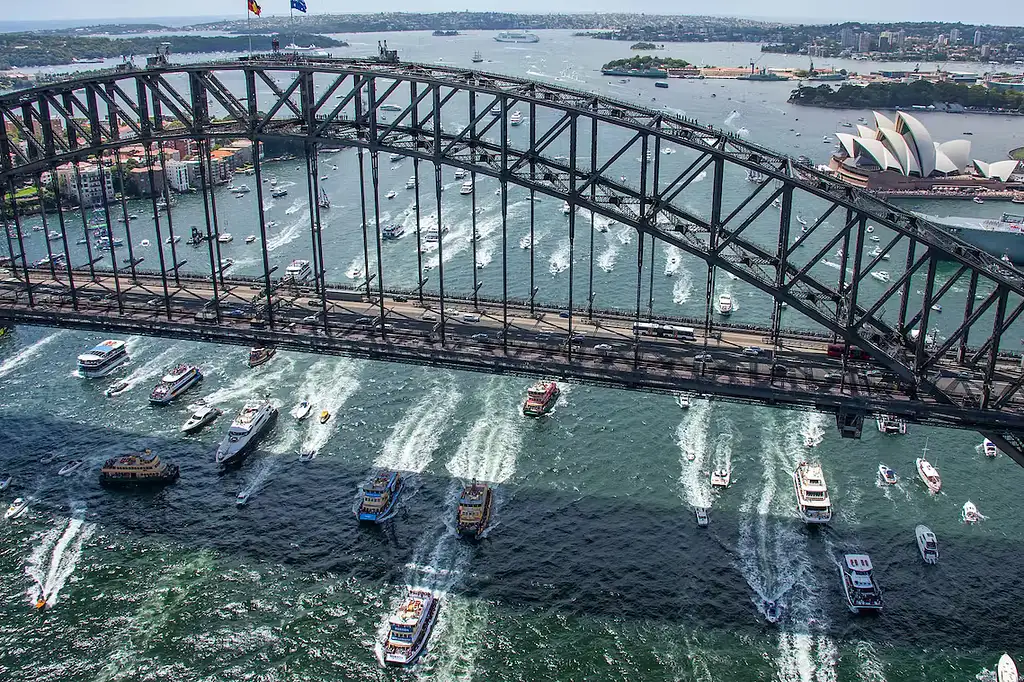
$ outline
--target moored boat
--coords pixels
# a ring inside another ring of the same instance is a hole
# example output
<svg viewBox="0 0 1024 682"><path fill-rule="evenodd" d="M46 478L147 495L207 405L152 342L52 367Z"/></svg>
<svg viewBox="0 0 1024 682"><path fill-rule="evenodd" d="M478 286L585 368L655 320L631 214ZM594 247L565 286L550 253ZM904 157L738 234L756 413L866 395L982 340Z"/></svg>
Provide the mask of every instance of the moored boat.
<svg viewBox="0 0 1024 682"><path fill-rule="evenodd" d="M175 482L179 477L179 467L160 460L158 455L147 449L141 453L131 454L109 459L104 463L100 473L100 484L108 486L136 486L161 485Z"/></svg>
<svg viewBox="0 0 1024 682"><path fill-rule="evenodd" d="M896 472L884 464L879 464L878 470L880 479L887 484L892 485L897 483L898 479Z"/></svg>
<svg viewBox="0 0 1024 682"><path fill-rule="evenodd" d="M195 407L191 415L181 427L181 431L185 433L192 433L197 432L217 419L223 412L220 408L204 405L200 405Z"/></svg>
<svg viewBox="0 0 1024 682"><path fill-rule="evenodd" d="M218 448L215 457L217 464L224 466L241 462L260 439L267 432L272 428L278 414L277 408L269 400L254 400L247 403L233 421L225 437Z"/></svg>
<svg viewBox="0 0 1024 682"><path fill-rule="evenodd" d="M846 554L839 568L842 577L845 594L850 610L855 613L880 610L883 606L881 591L872 579L872 564L869 556L865 554Z"/></svg>
<svg viewBox="0 0 1024 682"><path fill-rule="evenodd" d="M931 493L935 494L941 490L942 482L938 470L924 457L927 453L927 446L925 446L922 456L916 459L916 465L919 476Z"/></svg>
<svg viewBox="0 0 1024 682"><path fill-rule="evenodd" d="M96 378L105 376L111 372L117 367L130 360L125 342L118 340L105 340L86 353L78 356L77 360L79 372L87 378Z"/></svg>
<svg viewBox="0 0 1024 682"><path fill-rule="evenodd" d="M926 526L921 524L916 527L915 531L917 543L924 563L929 564L933 564L937 563L939 556L936 537L932 531Z"/></svg>
<svg viewBox="0 0 1024 682"><path fill-rule="evenodd" d="M276 353L276 349L272 347L256 346L251 348L248 362L249 368L254 368L264 364L270 360Z"/></svg>
<svg viewBox="0 0 1024 682"><path fill-rule="evenodd" d="M553 381L541 381L532 385L527 392L527 397L523 405L523 415L531 417L538 417L548 413L552 410L560 394L560 390L557 383Z"/></svg>
<svg viewBox="0 0 1024 682"><path fill-rule="evenodd" d="M375 474L371 481L362 488L360 501L356 516L360 522L382 523L393 516L396 510L403 484L401 472L382 470Z"/></svg>
<svg viewBox="0 0 1024 682"><path fill-rule="evenodd" d="M477 538L481 536L488 524L491 516L493 497L493 491L489 485L474 481L469 485L464 487L459 499L456 518L456 530L459 535Z"/></svg>
<svg viewBox="0 0 1024 682"><path fill-rule="evenodd" d="M1004 653L1000 658L997 665L997 682L1018 682L1018 673L1017 668L1013 660L1008 654Z"/></svg>
<svg viewBox="0 0 1024 682"><path fill-rule="evenodd" d="M832 511L827 486L825 482L821 465L804 461L798 465L793 475L794 485L800 518L806 523L813 524L822 524L830 522Z"/></svg>
<svg viewBox="0 0 1024 682"><path fill-rule="evenodd" d="M389 619L389 626L382 645L384 662L388 664L405 665L412 664L421 653L428 640L438 612L440 603L437 597L429 591L411 588L399 607Z"/></svg>
<svg viewBox="0 0 1024 682"><path fill-rule="evenodd" d="M152 390L149 400L152 404L166 405L203 379L202 373L195 365L181 364L163 376L161 380Z"/></svg>

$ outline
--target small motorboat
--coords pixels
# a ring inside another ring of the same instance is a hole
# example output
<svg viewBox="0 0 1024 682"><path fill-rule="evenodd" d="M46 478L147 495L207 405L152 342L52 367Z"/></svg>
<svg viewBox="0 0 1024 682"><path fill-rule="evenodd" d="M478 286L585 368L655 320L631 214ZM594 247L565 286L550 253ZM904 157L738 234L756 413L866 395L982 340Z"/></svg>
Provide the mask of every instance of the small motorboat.
<svg viewBox="0 0 1024 682"><path fill-rule="evenodd" d="M309 417L312 410L312 405L308 400L304 400L291 409L291 416L298 421L302 421Z"/></svg>
<svg viewBox="0 0 1024 682"><path fill-rule="evenodd" d="M58 475L63 476L67 476L73 473L81 467L84 462L81 460L70 460L58 471Z"/></svg>
<svg viewBox="0 0 1024 682"><path fill-rule="evenodd" d="M249 498L251 493L248 491L242 491L237 494L235 502L237 506L244 506L247 502Z"/></svg>
<svg viewBox="0 0 1024 682"><path fill-rule="evenodd" d="M1008 654L1004 653L999 659L997 667L997 682L1016 682L1019 678L1017 668L1013 660Z"/></svg>
<svg viewBox="0 0 1024 682"><path fill-rule="evenodd" d="M938 304L933 304L930 309L934 311L934 312L941 313L942 311L942 306Z"/></svg>
<svg viewBox="0 0 1024 682"><path fill-rule="evenodd" d="M42 609L47 605L46 599L42 597L37 599L34 606L37 610Z"/></svg>
<svg viewBox="0 0 1024 682"><path fill-rule="evenodd" d="M980 513L977 508L969 499L964 505L962 511L962 519L964 523L971 524L981 521L983 517Z"/></svg>
<svg viewBox="0 0 1024 682"><path fill-rule="evenodd" d="M16 498L6 510L4 516L5 519L16 518L22 514L28 508L28 501L22 498Z"/></svg>
<svg viewBox="0 0 1024 682"><path fill-rule="evenodd" d="M220 408L203 405L196 407L188 419L182 426L180 430L185 433L192 433L197 432L217 419L223 412Z"/></svg>
<svg viewBox="0 0 1024 682"><path fill-rule="evenodd" d="M326 409L321 411L319 419L320 423L323 424L330 420L331 416L330 412Z"/></svg>
<svg viewBox="0 0 1024 682"><path fill-rule="evenodd" d="M939 556L938 552L936 536L927 526L920 524L915 529L917 542L923 561L927 564L936 564Z"/></svg>
<svg viewBox="0 0 1024 682"><path fill-rule="evenodd" d="M256 347L251 348L248 363L249 368L255 368L268 362L276 353L276 349L272 347L254 346Z"/></svg>
<svg viewBox="0 0 1024 682"><path fill-rule="evenodd" d="M811 435L806 435L804 443L805 447L810 448L816 447L817 442Z"/></svg>
<svg viewBox="0 0 1024 682"><path fill-rule="evenodd" d="M313 460L317 457L317 452L314 450L308 450L301 452L298 458L298 461L303 462L309 462Z"/></svg>
<svg viewBox="0 0 1024 682"><path fill-rule="evenodd" d="M996 457L999 453L997 446L991 441L989 439L985 438L983 442L983 449L985 456L992 458Z"/></svg>
<svg viewBox="0 0 1024 682"><path fill-rule="evenodd" d="M390 190L385 196L386 199L393 199L397 196L397 192L393 190Z"/></svg>
<svg viewBox="0 0 1024 682"><path fill-rule="evenodd" d="M112 384L106 389L105 394L108 397L116 396L126 391L130 386L129 382L122 380Z"/></svg>
<svg viewBox="0 0 1024 682"><path fill-rule="evenodd" d="M10 485L13 479L12 475L6 474L0 474L0 491L6 490Z"/></svg>
<svg viewBox="0 0 1024 682"><path fill-rule="evenodd" d="M707 527L709 524L709 517L707 509L700 507L696 507L694 511L695 511L696 522L699 527Z"/></svg>
<svg viewBox="0 0 1024 682"><path fill-rule="evenodd" d="M978 196L973 197L973 202L977 204L983 204L984 200L980 197Z"/></svg>
<svg viewBox="0 0 1024 682"><path fill-rule="evenodd" d="M767 621L773 623L777 623L781 615L781 609L775 601L771 600L766 600L764 603L764 614Z"/></svg>
<svg viewBox="0 0 1024 682"><path fill-rule="evenodd" d="M880 464L878 470L880 479L886 484L893 485L897 483L898 477L895 471L883 464Z"/></svg>
<svg viewBox="0 0 1024 682"><path fill-rule="evenodd" d="M254 243L256 240L256 236L254 235L248 235L245 239L245 243L248 244Z"/></svg>
<svg viewBox="0 0 1024 682"><path fill-rule="evenodd" d="M690 409L691 405L690 397L684 394L677 394L676 399L677 405L682 409Z"/></svg>
<svg viewBox="0 0 1024 682"><path fill-rule="evenodd" d="M56 460L58 454L54 453L51 453L40 458L39 463L44 465L49 464Z"/></svg>
<svg viewBox="0 0 1024 682"><path fill-rule="evenodd" d="M716 470L711 473L710 480L712 487L727 487L730 482L731 472L727 469L719 469L721 470Z"/></svg>

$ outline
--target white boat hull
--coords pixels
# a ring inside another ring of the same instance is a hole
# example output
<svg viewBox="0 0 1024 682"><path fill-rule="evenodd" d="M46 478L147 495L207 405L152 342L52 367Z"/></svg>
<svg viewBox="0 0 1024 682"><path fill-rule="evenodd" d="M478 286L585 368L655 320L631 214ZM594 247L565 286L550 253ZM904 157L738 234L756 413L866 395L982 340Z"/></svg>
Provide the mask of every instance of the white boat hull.
<svg viewBox="0 0 1024 682"><path fill-rule="evenodd" d="M1017 668L1012 658L1007 654L1003 654L998 662L997 671L997 682L1018 682L1018 673Z"/></svg>

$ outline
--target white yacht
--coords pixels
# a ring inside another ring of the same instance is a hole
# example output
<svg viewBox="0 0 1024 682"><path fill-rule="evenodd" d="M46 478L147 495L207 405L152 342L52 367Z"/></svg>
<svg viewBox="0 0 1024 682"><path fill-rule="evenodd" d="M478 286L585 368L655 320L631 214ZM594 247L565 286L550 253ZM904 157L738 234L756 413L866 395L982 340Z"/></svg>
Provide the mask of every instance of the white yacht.
<svg viewBox="0 0 1024 682"><path fill-rule="evenodd" d="M203 375L197 366L185 364L181 364L162 377L161 381L152 390L149 400L152 404L166 405L203 379Z"/></svg>
<svg viewBox="0 0 1024 682"><path fill-rule="evenodd" d="M58 476L68 476L78 470L83 465L84 461L76 459L68 461L58 472Z"/></svg>
<svg viewBox="0 0 1024 682"><path fill-rule="evenodd" d="M718 307L720 315L730 315L733 310L733 301L730 293L726 293L719 296Z"/></svg>
<svg viewBox="0 0 1024 682"><path fill-rule="evenodd" d="M872 575L872 564L869 556L864 554L846 554L840 568L845 593L850 610L855 613L866 611L880 610L882 606L882 598L880 590L873 580Z"/></svg>
<svg viewBox="0 0 1024 682"><path fill-rule="evenodd" d="M125 342L118 340L105 340L86 353L78 356L77 360L79 372L87 378L96 378L106 376L116 368L129 360Z"/></svg>
<svg viewBox="0 0 1024 682"><path fill-rule="evenodd" d="M390 190L385 196L385 198L389 200L393 199L397 196L397 192L394 190Z"/></svg>
<svg viewBox="0 0 1024 682"><path fill-rule="evenodd" d="M992 458L996 457L999 453L997 446L991 441L989 439L985 438L983 442L983 449L985 456Z"/></svg>
<svg viewBox="0 0 1024 682"><path fill-rule="evenodd" d="M439 609L440 603L437 597L429 591L417 589L411 589L396 612L389 619L389 626L383 642L383 655L385 663L403 665L408 665L414 662L422 651L429 637Z"/></svg>
<svg viewBox="0 0 1024 682"><path fill-rule="evenodd" d="M415 176L411 176L407 181L405 185L406 189L415 189L416 187L416 180Z"/></svg>
<svg viewBox="0 0 1024 682"><path fill-rule="evenodd" d="M510 125L515 126L520 125L523 121L523 116L519 110L515 110L511 115L509 121Z"/></svg>
<svg viewBox="0 0 1024 682"><path fill-rule="evenodd" d="M890 276L888 272L884 271L871 271L870 274L872 277L881 282L886 283L890 281Z"/></svg>
<svg viewBox="0 0 1024 682"><path fill-rule="evenodd" d="M927 526L920 524L915 529L917 542L923 561L927 564L936 564L939 557L936 536Z"/></svg>
<svg viewBox="0 0 1024 682"><path fill-rule="evenodd" d="M793 475L794 485L798 506L798 511L803 521L810 524L822 524L830 522L832 511L827 486L825 482L821 465L804 461L799 464Z"/></svg>
<svg viewBox="0 0 1024 682"><path fill-rule="evenodd" d="M233 237L231 233L226 232L218 234L217 241L220 243L227 243L232 241Z"/></svg>
<svg viewBox="0 0 1024 682"><path fill-rule="evenodd" d="M454 178L457 180L461 180L466 177L467 173L463 168L459 168L454 171Z"/></svg>
<svg viewBox="0 0 1024 682"><path fill-rule="evenodd" d="M919 476L931 493L936 494L941 490L942 483L940 475L936 468L926 459L927 449L926 445L921 457L916 459L916 465Z"/></svg>
<svg viewBox="0 0 1024 682"><path fill-rule="evenodd" d="M217 419L223 412L220 408L204 405L197 405L190 416L182 426L180 430L184 433L192 433L197 432Z"/></svg>
<svg viewBox="0 0 1024 682"><path fill-rule="evenodd" d="M278 413L277 408L268 400L249 401L232 423L224 439L216 452L216 462L221 465L227 465L242 461L250 450L273 425Z"/></svg>
<svg viewBox="0 0 1024 682"><path fill-rule="evenodd" d="M1018 673L1017 668L1013 660L1008 654L1004 653L1000 658L997 665L997 682L1018 682Z"/></svg>
<svg viewBox="0 0 1024 682"><path fill-rule="evenodd" d="M472 181L467 181L462 184L460 191L460 195L468 195L472 194L474 185Z"/></svg>
<svg viewBox="0 0 1024 682"><path fill-rule="evenodd" d="M694 511L695 511L696 520L698 527L707 527L709 524L709 517L707 509L700 507L696 507Z"/></svg>
<svg viewBox="0 0 1024 682"><path fill-rule="evenodd" d="M290 413L292 417L298 421L302 421L309 417L313 408L311 402L307 400L303 400L292 408Z"/></svg>
<svg viewBox="0 0 1024 682"><path fill-rule="evenodd" d="M295 259L287 267L285 271L285 279L294 282L299 282L308 279L312 274L311 264L309 260Z"/></svg>
<svg viewBox="0 0 1024 682"><path fill-rule="evenodd" d="M16 498L6 510L4 516L5 519L16 518L22 514L27 509L29 502L22 498Z"/></svg>
<svg viewBox="0 0 1024 682"><path fill-rule="evenodd" d="M905 421L894 416L882 414L877 416L876 420L876 424L879 432L886 434L899 434L903 435L907 433L907 425Z"/></svg>
<svg viewBox="0 0 1024 682"><path fill-rule="evenodd" d="M731 473L729 469L722 469L713 471L710 476L710 482L712 487L726 487L729 485L731 477Z"/></svg>
<svg viewBox="0 0 1024 682"><path fill-rule="evenodd" d="M974 503L969 500L964 505L962 511L962 519L964 523L971 524L976 523L982 520L982 516Z"/></svg>

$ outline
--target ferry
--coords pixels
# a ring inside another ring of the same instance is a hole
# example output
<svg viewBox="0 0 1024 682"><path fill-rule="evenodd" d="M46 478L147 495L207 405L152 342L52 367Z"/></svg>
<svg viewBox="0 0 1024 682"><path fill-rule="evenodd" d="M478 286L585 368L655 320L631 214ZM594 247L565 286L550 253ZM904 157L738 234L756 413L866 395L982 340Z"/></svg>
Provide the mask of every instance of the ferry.
<svg viewBox="0 0 1024 682"><path fill-rule="evenodd" d="M457 510L456 525L456 530L459 535L479 538L487 527L491 516L493 497L493 491L487 484L474 481L471 485L465 487L461 493Z"/></svg>
<svg viewBox="0 0 1024 682"><path fill-rule="evenodd" d="M474 185L472 181L468 181L463 183L460 189L460 195L469 195L473 193L473 189Z"/></svg>
<svg viewBox="0 0 1024 682"><path fill-rule="evenodd" d="M415 176L411 176L407 181L405 185L406 189L415 189L416 187L416 180Z"/></svg>
<svg viewBox="0 0 1024 682"><path fill-rule="evenodd" d="M331 419L331 414L327 409L321 411L319 418L320 424L324 424Z"/></svg>
<svg viewBox="0 0 1024 682"><path fill-rule="evenodd" d="M707 527L709 524L709 515L707 509L700 507L694 508L697 525L700 527Z"/></svg>
<svg viewBox="0 0 1024 682"><path fill-rule="evenodd" d="M803 521L809 524L824 524L830 521L832 514L830 500L821 465L804 461L799 464L793 475L794 487L798 504L798 511Z"/></svg>
<svg viewBox="0 0 1024 682"><path fill-rule="evenodd" d="M519 31L502 31L494 38L496 42L513 43L534 43L539 42L539 37L535 34Z"/></svg>
<svg viewBox="0 0 1024 682"><path fill-rule="evenodd" d="M919 476L931 493L936 494L941 490L942 482L938 471L925 457L927 450L927 445L921 457L916 459L916 465Z"/></svg>
<svg viewBox="0 0 1024 682"><path fill-rule="evenodd" d="M881 481L892 486L898 482L898 476L895 471L884 464L880 464L878 470Z"/></svg>
<svg viewBox="0 0 1024 682"><path fill-rule="evenodd" d="M939 556L936 537L932 531L926 526L922 524L916 527L915 531L917 543L924 563L929 564L937 564Z"/></svg>
<svg viewBox="0 0 1024 682"><path fill-rule="evenodd" d="M376 473L371 481L362 488L360 503L357 512L357 517L360 522L382 523L394 515L403 484L400 472L383 470Z"/></svg>
<svg viewBox="0 0 1024 682"><path fill-rule="evenodd" d="M718 307L720 315L730 315L733 310L733 303L731 295L732 294L727 293L720 295L718 302Z"/></svg>
<svg viewBox="0 0 1024 682"><path fill-rule="evenodd" d="M159 456L147 448L140 454L131 454L109 459L104 463L100 473L100 484L108 486L134 486L161 485L175 482L179 477L179 467L175 465L170 465L160 460Z"/></svg>
<svg viewBox="0 0 1024 682"><path fill-rule="evenodd" d="M401 237L405 231L404 225L395 223L394 223L383 226L381 230L381 236L383 240L395 240Z"/></svg>
<svg viewBox="0 0 1024 682"><path fill-rule="evenodd" d="M731 472L727 469L720 469L712 472L710 476L710 483L712 487L726 487L730 484Z"/></svg>
<svg viewBox="0 0 1024 682"><path fill-rule="evenodd" d="M22 514L27 509L29 502L22 498L16 498L6 510L4 516L5 519L16 518Z"/></svg>
<svg viewBox="0 0 1024 682"><path fill-rule="evenodd" d="M224 412L220 409L215 407L204 405L198 405L192 412L188 419L182 426L180 430L184 433L190 434L198 431L215 421Z"/></svg>
<svg viewBox="0 0 1024 682"><path fill-rule="evenodd" d="M87 378L96 378L106 376L116 368L129 360L125 342L118 340L105 340L86 353L78 356L77 361L79 371Z"/></svg>
<svg viewBox="0 0 1024 682"><path fill-rule="evenodd" d="M437 616L440 604L438 598L427 590L410 589L399 608L389 619L389 626L383 642L383 650L384 662L388 664L405 665L412 664L422 651L426 644Z"/></svg>
<svg viewBox="0 0 1024 682"><path fill-rule="evenodd" d="M268 400L248 401L233 422L216 452L216 462L223 466L241 462L252 448L267 431L273 426L278 414L277 408Z"/></svg>
<svg viewBox="0 0 1024 682"><path fill-rule="evenodd" d="M287 267L285 271L285 279L294 282L299 282L308 279L312 274L311 264L309 260L295 259Z"/></svg>
<svg viewBox="0 0 1024 682"><path fill-rule="evenodd" d="M293 418L300 422L305 420L311 414L312 408L311 402L307 400L303 400L292 408L290 413Z"/></svg>
<svg viewBox="0 0 1024 682"><path fill-rule="evenodd" d="M985 438L983 442L983 449L985 456L992 458L996 457L999 453L997 446L991 441L989 439Z"/></svg>
<svg viewBox="0 0 1024 682"><path fill-rule="evenodd" d="M1008 654L1004 653L1000 658L997 665L997 682L1018 682L1018 673L1017 668L1013 660Z"/></svg>
<svg viewBox="0 0 1024 682"><path fill-rule="evenodd" d="M882 414L876 418L876 425L879 432L886 434L896 434L905 435L907 432L907 425L905 421L894 416Z"/></svg>
<svg viewBox="0 0 1024 682"><path fill-rule="evenodd" d="M254 368L264 364L270 360L276 353L276 349L273 347L265 347L258 346L251 348L248 360L248 365L250 368Z"/></svg>
<svg viewBox="0 0 1024 682"><path fill-rule="evenodd" d="M523 415L530 417L539 417L549 412L553 409L560 394L560 390L558 384L552 381L548 382L544 381L540 381L532 385L527 392L527 398L523 405Z"/></svg>
<svg viewBox="0 0 1024 682"><path fill-rule="evenodd" d="M880 590L873 580L872 575L872 564L869 556L864 554L846 554L840 569L847 601L850 609L854 613L859 613L863 611L876 611L882 608L882 599Z"/></svg>
<svg viewBox="0 0 1024 682"><path fill-rule="evenodd" d="M521 125L523 121L523 116L519 110L515 110L511 115L509 121L510 125L515 126Z"/></svg>
<svg viewBox="0 0 1024 682"><path fill-rule="evenodd" d="M69 460L58 472L58 476L67 476L75 472L83 465L84 460Z"/></svg>
<svg viewBox="0 0 1024 682"><path fill-rule="evenodd" d="M195 365L181 364L162 377L161 381L152 390L149 400L152 404L166 405L203 379L203 374Z"/></svg>

